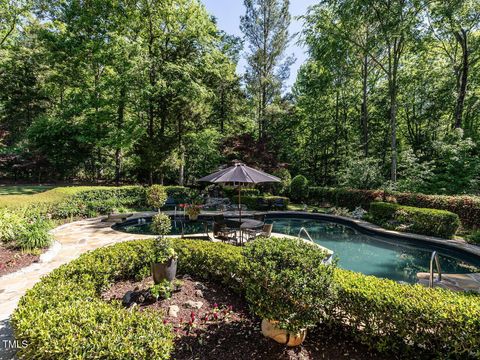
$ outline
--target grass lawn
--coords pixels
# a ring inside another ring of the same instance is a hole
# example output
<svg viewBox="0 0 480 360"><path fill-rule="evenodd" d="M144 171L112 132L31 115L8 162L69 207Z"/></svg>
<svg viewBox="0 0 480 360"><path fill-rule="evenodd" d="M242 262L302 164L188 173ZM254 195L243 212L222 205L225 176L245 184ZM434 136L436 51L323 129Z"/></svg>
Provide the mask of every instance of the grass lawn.
<svg viewBox="0 0 480 360"><path fill-rule="evenodd" d="M0 196L3 195L29 195L39 193L53 188L53 186L47 185L20 185L16 186L4 185L0 185Z"/></svg>
<svg viewBox="0 0 480 360"><path fill-rule="evenodd" d="M295 211L304 211L304 204L292 203L291 202L288 206L288 210ZM308 205L307 206L306 210L310 212L316 210L317 212L324 213L326 212L327 208L323 207Z"/></svg>

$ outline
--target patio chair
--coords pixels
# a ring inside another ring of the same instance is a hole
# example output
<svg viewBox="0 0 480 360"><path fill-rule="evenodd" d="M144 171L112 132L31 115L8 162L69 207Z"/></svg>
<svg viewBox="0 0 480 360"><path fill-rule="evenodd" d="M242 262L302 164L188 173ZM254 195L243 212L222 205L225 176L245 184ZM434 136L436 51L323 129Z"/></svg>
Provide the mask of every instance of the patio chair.
<svg viewBox="0 0 480 360"><path fill-rule="evenodd" d="M166 201L163 207L164 208L175 208L175 207L177 204L174 198L170 196L168 196Z"/></svg>
<svg viewBox="0 0 480 360"><path fill-rule="evenodd" d="M286 204L284 199L277 199L273 202L272 206L274 210L285 210L286 208Z"/></svg>
<svg viewBox="0 0 480 360"><path fill-rule="evenodd" d="M270 206L268 202L263 197L259 197L258 199L257 197L256 208L259 210L269 210Z"/></svg>
<svg viewBox="0 0 480 360"><path fill-rule="evenodd" d="M253 230L255 229L249 230L245 230L245 234L247 235L247 241L255 240L258 237L265 237L269 238L271 235L273 227L273 223L271 224L264 224L261 230Z"/></svg>
<svg viewBox="0 0 480 360"><path fill-rule="evenodd" d="M254 214L253 218L256 220L260 221L264 223L265 222L265 218L267 216L264 214Z"/></svg>
<svg viewBox="0 0 480 360"><path fill-rule="evenodd" d="M223 216L216 216L214 217L213 228L213 237L221 240L224 241L236 240L236 229L231 229L233 228L228 227Z"/></svg>

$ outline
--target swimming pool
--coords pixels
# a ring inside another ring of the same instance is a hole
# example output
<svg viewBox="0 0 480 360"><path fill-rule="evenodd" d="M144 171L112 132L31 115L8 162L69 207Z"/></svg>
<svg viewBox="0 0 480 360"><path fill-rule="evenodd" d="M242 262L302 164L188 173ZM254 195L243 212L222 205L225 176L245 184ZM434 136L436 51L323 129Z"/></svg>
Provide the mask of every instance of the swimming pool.
<svg viewBox="0 0 480 360"><path fill-rule="evenodd" d="M480 259L472 255L443 247L404 239L393 238L364 233L345 224L314 218L284 215L280 216L270 215L265 222L273 223L273 232L296 236L303 226L315 242L333 251L338 260L338 267L366 274L408 283L417 283L417 272L428 272L431 253L436 250L439 254L443 273L467 273L480 272ZM129 221L114 228L121 231L142 234L152 234L150 227L150 218L144 224L137 221ZM184 234L205 233L204 222L198 221L185 224ZM182 224L172 221L172 234L181 234Z"/></svg>

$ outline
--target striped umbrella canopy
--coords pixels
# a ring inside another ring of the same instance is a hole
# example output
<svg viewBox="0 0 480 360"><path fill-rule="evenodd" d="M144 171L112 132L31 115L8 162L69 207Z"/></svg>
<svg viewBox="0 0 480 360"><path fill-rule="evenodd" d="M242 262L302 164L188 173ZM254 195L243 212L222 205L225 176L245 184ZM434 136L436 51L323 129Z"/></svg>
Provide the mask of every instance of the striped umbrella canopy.
<svg viewBox="0 0 480 360"><path fill-rule="evenodd" d="M238 196L238 202L240 219L241 221L241 187L250 184L281 182L281 179L272 175L266 173L262 171L247 166L243 163L238 162L232 166L214 173L213 173L198 180L200 182L207 182L221 184L219 183L226 184L231 183L234 185L239 187Z"/></svg>

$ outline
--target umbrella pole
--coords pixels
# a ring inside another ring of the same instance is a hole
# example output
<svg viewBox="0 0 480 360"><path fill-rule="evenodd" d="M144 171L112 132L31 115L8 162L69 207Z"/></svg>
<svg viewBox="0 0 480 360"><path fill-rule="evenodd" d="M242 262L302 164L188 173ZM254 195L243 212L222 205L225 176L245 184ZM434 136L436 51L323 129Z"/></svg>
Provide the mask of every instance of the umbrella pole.
<svg viewBox="0 0 480 360"><path fill-rule="evenodd" d="M239 230L240 240L242 243L243 245L243 236L241 228L242 220L241 202L241 189L242 187L240 183L238 191L238 199L239 217Z"/></svg>

